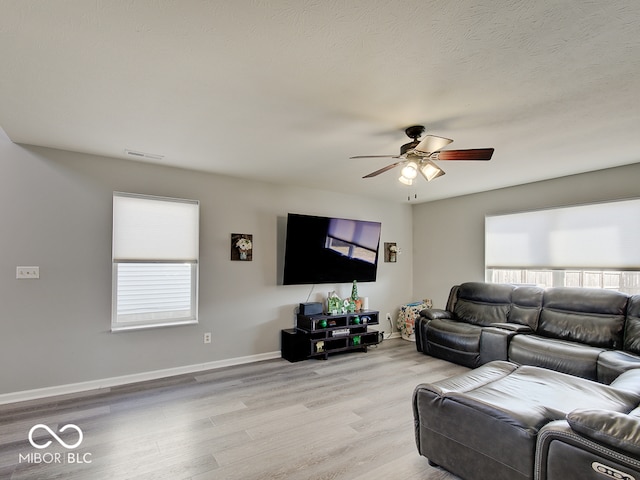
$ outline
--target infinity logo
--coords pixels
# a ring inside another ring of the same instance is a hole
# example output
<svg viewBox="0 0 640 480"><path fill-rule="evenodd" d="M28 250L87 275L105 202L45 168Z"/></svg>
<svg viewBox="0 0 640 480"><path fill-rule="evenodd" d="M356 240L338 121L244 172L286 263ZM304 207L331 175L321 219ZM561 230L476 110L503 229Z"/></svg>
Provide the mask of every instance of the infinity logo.
<svg viewBox="0 0 640 480"><path fill-rule="evenodd" d="M70 428L78 432L79 438L77 442L73 444L67 444L52 430L47 425L41 424L37 424L30 429L28 437L29 441L34 448L41 449L47 448L53 442L49 440L45 443L41 445L35 442L33 435L37 429L43 429L47 431L59 444L68 449L73 449L78 447L83 442L83 433L81 429L74 424L68 424L60 428L58 432L62 433Z"/></svg>

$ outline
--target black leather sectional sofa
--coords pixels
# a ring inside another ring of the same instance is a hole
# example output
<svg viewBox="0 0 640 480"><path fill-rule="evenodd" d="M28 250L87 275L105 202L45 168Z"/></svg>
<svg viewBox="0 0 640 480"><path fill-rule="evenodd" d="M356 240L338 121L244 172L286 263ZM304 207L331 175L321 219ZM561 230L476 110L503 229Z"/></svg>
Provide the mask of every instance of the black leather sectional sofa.
<svg viewBox="0 0 640 480"><path fill-rule="evenodd" d="M468 282L452 288L446 309L428 309L422 311L415 328L417 349L424 353L470 367L476 367L493 360L506 360L521 364L543 367L608 384L627 369L640 367L640 295L630 296L616 291L566 287L546 288L475 282Z"/></svg>
<svg viewBox="0 0 640 480"><path fill-rule="evenodd" d="M420 454L466 480L501 479L598 480L615 479L640 480L640 296L629 296L618 292L592 289L530 287L470 282L453 287L446 308L424 310L416 324L416 346L420 352L475 368L467 373L431 384L417 385L413 399L416 441Z"/></svg>

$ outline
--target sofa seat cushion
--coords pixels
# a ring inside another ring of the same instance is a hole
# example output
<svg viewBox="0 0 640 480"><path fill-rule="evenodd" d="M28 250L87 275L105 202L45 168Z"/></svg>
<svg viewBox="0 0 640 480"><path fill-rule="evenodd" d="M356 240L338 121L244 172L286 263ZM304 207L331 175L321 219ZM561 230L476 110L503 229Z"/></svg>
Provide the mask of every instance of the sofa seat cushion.
<svg viewBox="0 0 640 480"><path fill-rule="evenodd" d="M536 335L516 335L511 341L509 347L509 361L524 365L538 366L592 380L598 380L598 359L604 349L562 340L553 339Z"/></svg>
<svg viewBox="0 0 640 480"><path fill-rule="evenodd" d="M496 361L488 363L470 372L431 384L418 385L414 393L414 415L418 450L431 461L467 480L484 480L488 478L509 480L534 478L535 447L538 431L551 421L564 419L567 414L577 408L595 408L627 413L640 403L640 382L634 391L623 390L547 369L528 366L516 366L507 362ZM629 380L638 382L639 375Z"/></svg>
<svg viewBox="0 0 640 480"><path fill-rule="evenodd" d="M609 384L614 380L622 373L628 370L636 368L640 368L640 356L623 351L616 350L612 351L603 351L598 358L597 369L598 379L600 382Z"/></svg>

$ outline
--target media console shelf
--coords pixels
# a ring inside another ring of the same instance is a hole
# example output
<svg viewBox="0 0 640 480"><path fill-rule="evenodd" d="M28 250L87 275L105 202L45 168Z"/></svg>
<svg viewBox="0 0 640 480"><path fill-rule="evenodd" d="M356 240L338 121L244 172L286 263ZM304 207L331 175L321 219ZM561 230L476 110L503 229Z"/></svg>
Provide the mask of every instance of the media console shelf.
<svg viewBox="0 0 640 480"><path fill-rule="evenodd" d="M282 357L292 362L312 358L320 358L327 359L329 354L357 350L366 352L368 346L379 344L379 335L377 331L369 331L367 326L379 324L379 312L367 310L350 313L331 315L297 315L297 327L293 329L282 330Z"/></svg>

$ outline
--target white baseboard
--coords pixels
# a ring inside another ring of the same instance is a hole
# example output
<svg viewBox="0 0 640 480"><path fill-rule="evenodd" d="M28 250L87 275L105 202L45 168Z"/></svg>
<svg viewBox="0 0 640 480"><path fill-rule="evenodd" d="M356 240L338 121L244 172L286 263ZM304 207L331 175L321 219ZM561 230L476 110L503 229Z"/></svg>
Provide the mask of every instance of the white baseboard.
<svg viewBox="0 0 640 480"><path fill-rule="evenodd" d="M262 354L252 355L205 363L139 373L103 379L23 391L4 394L0 394L0 405L39 399L48 397L78 393L134 383L202 371L215 369L273 359L281 357L281 351L275 351Z"/></svg>

